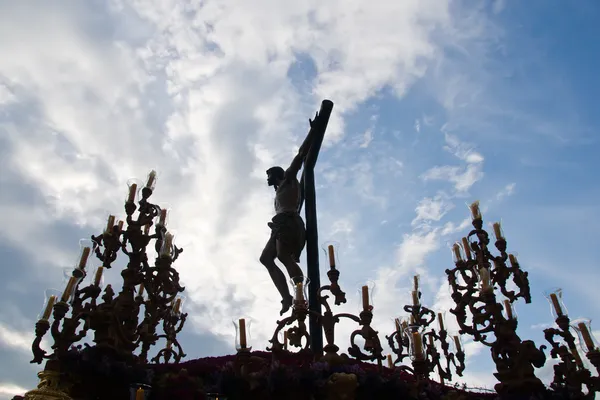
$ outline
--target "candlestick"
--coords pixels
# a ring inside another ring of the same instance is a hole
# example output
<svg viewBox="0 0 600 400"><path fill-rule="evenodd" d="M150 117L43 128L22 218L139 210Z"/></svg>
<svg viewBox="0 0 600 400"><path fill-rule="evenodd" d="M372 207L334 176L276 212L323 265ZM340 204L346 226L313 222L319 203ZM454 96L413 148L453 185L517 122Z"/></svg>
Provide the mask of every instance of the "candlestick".
<svg viewBox="0 0 600 400"><path fill-rule="evenodd" d="M300 302L303 301L304 301L303 290L303 286L302 282L298 282L295 286L296 301Z"/></svg>
<svg viewBox="0 0 600 400"><path fill-rule="evenodd" d="M419 275L415 275L413 278L414 287L413 289L414 291L418 291L419 289Z"/></svg>
<svg viewBox="0 0 600 400"><path fill-rule="evenodd" d="M109 215L107 225L105 232L110 234L111 233L114 226L115 218L115 216L111 215Z"/></svg>
<svg viewBox="0 0 600 400"><path fill-rule="evenodd" d="M564 314L563 313L558 297L555 293L551 293L549 296L557 316L561 316Z"/></svg>
<svg viewBox="0 0 600 400"><path fill-rule="evenodd" d="M481 219L482 217L479 207L479 200L475 201L470 205L470 208L473 220L474 219Z"/></svg>
<svg viewBox="0 0 600 400"><path fill-rule="evenodd" d="M414 350L414 355L415 359L422 359L423 357L423 352L422 339L420 333L416 332L413 332L412 334Z"/></svg>
<svg viewBox="0 0 600 400"><path fill-rule="evenodd" d="M362 286L362 302L364 312L369 310L369 293L368 286L364 285L366 286Z"/></svg>
<svg viewBox="0 0 600 400"><path fill-rule="evenodd" d="M460 245L457 243L456 242L453 246L453 251L455 259L458 263L458 261L462 261L462 256L460 250Z"/></svg>
<svg viewBox="0 0 600 400"><path fill-rule="evenodd" d="M132 183L129 187L128 203L129 202L134 202L137 189L137 185L136 183Z"/></svg>
<svg viewBox="0 0 600 400"><path fill-rule="evenodd" d="M497 240L502 240L503 238L501 228L501 223L499 222L495 222L497 223L493 223L493 230Z"/></svg>
<svg viewBox="0 0 600 400"><path fill-rule="evenodd" d="M470 246L468 239L465 237L463 237L462 240L463 248L465 252L467 259L471 259L472 258Z"/></svg>
<svg viewBox="0 0 600 400"><path fill-rule="evenodd" d="M333 268L335 267L335 259L334 246L332 245L328 245L328 249L329 263L330 267Z"/></svg>
<svg viewBox="0 0 600 400"><path fill-rule="evenodd" d="M513 319L513 315L511 302L508 300L506 299L503 301L506 314L508 319L511 320Z"/></svg>
<svg viewBox="0 0 600 400"><path fill-rule="evenodd" d="M393 368L393 364L392 357L389 353L387 356L388 368L392 369Z"/></svg>
<svg viewBox="0 0 600 400"><path fill-rule="evenodd" d="M247 347L246 331L245 320L244 318L240 318L239 320L239 324L240 344L240 348L242 349L246 349Z"/></svg>
<svg viewBox="0 0 600 400"><path fill-rule="evenodd" d="M89 247L84 247L82 251L81 257L78 266L78 268L82 270L85 269L86 264L91 250Z"/></svg>
<svg viewBox="0 0 600 400"><path fill-rule="evenodd" d="M419 292L415 290L412 291L412 296L413 306L415 306L419 305Z"/></svg>
<svg viewBox="0 0 600 400"><path fill-rule="evenodd" d="M152 189L156 178L156 172L155 170L151 170L151 172L149 173L146 185L146 187Z"/></svg>
<svg viewBox="0 0 600 400"><path fill-rule="evenodd" d="M591 335L585 323L581 322L577 324L577 325L581 334L581 336L587 348L587 351L590 352L594 350L595 349L595 345Z"/></svg>
<svg viewBox="0 0 600 400"><path fill-rule="evenodd" d="M439 330L441 331L445 330L444 327L443 317L442 313L438 313L437 316L438 316L438 320Z"/></svg>
<svg viewBox="0 0 600 400"><path fill-rule="evenodd" d="M62 302L68 302L73 292L75 286L78 280L78 278L71 276L63 293L61 299Z"/></svg>
<svg viewBox="0 0 600 400"><path fill-rule="evenodd" d="M99 266L96 271L94 279L94 286L100 286L101 281L104 267L103 266Z"/></svg>
<svg viewBox="0 0 600 400"><path fill-rule="evenodd" d="M48 301L44 310L41 320L47 321L49 319L52 312L53 307L56 302L58 296L52 295L48 298Z"/></svg>
<svg viewBox="0 0 600 400"><path fill-rule="evenodd" d="M138 388L136 392L136 400L144 400L145 398L145 393L144 389L140 388Z"/></svg>
<svg viewBox="0 0 600 400"><path fill-rule="evenodd" d="M287 350L288 346L288 332L287 330L283 332L283 341L284 341L283 345L283 349L286 350Z"/></svg>
<svg viewBox="0 0 600 400"><path fill-rule="evenodd" d="M166 223L167 211L166 209L161 209L160 214L159 221L159 225L163 226L164 227Z"/></svg>
<svg viewBox="0 0 600 400"><path fill-rule="evenodd" d="M453 338L457 352L462 352L462 348L459 336L454 335Z"/></svg>

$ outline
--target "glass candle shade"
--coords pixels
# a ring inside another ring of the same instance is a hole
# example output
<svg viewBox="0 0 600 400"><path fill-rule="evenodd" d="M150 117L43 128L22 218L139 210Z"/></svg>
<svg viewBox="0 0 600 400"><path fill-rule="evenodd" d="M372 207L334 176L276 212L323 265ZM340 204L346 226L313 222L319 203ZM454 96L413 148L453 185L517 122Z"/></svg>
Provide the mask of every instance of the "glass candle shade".
<svg viewBox="0 0 600 400"><path fill-rule="evenodd" d="M515 307L514 309L514 304L509 301L511 300L505 299L502 301L503 305L504 317L508 320L517 320L517 315Z"/></svg>
<svg viewBox="0 0 600 400"><path fill-rule="evenodd" d="M493 291L493 287L491 277L491 272L489 268L485 267L482 267L477 269L479 283L478 285L479 289L482 293L487 292L491 292Z"/></svg>
<svg viewBox="0 0 600 400"><path fill-rule="evenodd" d="M83 277L84 276L76 276L76 272L80 270L73 270L73 274L66 283L65 288L61 294L60 301L70 304L72 303L76 293L77 288Z"/></svg>
<svg viewBox="0 0 600 400"><path fill-rule="evenodd" d="M98 267L94 269L93 274L89 275L93 277L93 281L90 283L94 286L102 288L104 287L104 267L102 266L98 266Z"/></svg>
<svg viewBox="0 0 600 400"><path fill-rule="evenodd" d="M288 350L288 331L286 330L280 330L277 336L279 343L281 343L283 351L284 350Z"/></svg>
<svg viewBox="0 0 600 400"><path fill-rule="evenodd" d="M494 233L494 235L497 241L499 240L503 240L505 238L504 233L502 226L502 222L500 221L496 222L495 221L492 225L492 229Z"/></svg>
<svg viewBox="0 0 600 400"><path fill-rule="evenodd" d="M127 202L132 202L134 203L138 201L140 196L138 195L143 187L143 183L138 179L134 178L127 180L127 192L125 200Z"/></svg>
<svg viewBox="0 0 600 400"><path fill-rule="evenodd" d="M85 270L88 264L89 259L93 258L93 251L95 247L95 243L88 239L79 239L79 245L80 249L77 258L76 262L74 266L76 269Z"/></svg>
<svg viewBox="0 0 600 400"><path fill-rule="evenodd" d="M469 240L465 237L464 236L461 240L462 248L465 254L467 259L472 259L472 249Z"/></svg>
<svg viewBox="0 0 600 400"><path fill-rule="evenodd" d="M340 265L339 263L339 259L340 243L336 241L328 241L322 244L322 248L325 254L327 260L327 264L331 268L336 268Z"/></svg>
<svg viewBox="0 0 600 400"><path fill-rule="evenodd" d="M425 353L425 344L423 338L422 331L415 326L410 326L405 330L405 334L409 340L409 355L412 361L419 360L423 360Z"/></svg>
<svg viewBox="0 0 600 400"><path fill-rule="evenodd" d="M62 292L56 289L47 289L44 293L44 302L43 306L38 315L38 320L42 320L47 321L51 318L53 310L53 306L59 301L62 295Z"/></svg>
<svg viewBox="0 0 600 400"><path fill-rule="evenodd" d="M182 295L177 295L172 304L172 308L171 310L173 314L173 315L178 316L183 312L183 302L184 304L186 298Z"/></svg>
<svg viewBox="0 0 600 400"><path fill-rule="evenodd" d="M453 262L455 263L460 262L464 260L461 249L461 245L457 242L452 245L452 252Z"/></svg>
<svg viewBox="0 0 600 400"><path fill-rule="evenodd" d="M169 219L170 209L166 206L162 207L158 213L155 223L160 226L165 227L168 225Z"/></svg>
<svg viewBox="0 0 600 400"><path fill-rule="evenodd" d="M376 286L374 281L368 281L365 283L361 284L357 290L358 297L360 306L360 311L373 311L373 302L374 294Z"/></svg>
<svg viewBox="0 0 600 400"><path fill-rule="evenodd" d="M561 288L553 288L546 291L544 295L550 304L551 312L555 320L556 318L563 316L568 316L568 312L566 307L563 302L562 297L563 293Z"/></svg>
<svg viewBox="0 0 600 400"><path fill-rule="evenodd" d="M239 350L251 351L252 348L250 344L251 341L250 330L252 319L248 317L242 317L233 320L234 325L236 334L235 335L235 346L236 350L241 351Z"/></svg>
<svg viewBox="0 0 600 400"><path fill-rule="evenodd" d="M482 213L481 215L479 200L477 200L475 201L469 205L469 208L471 212L471 218L474 219L482 219Z"/></svg>
<svg viewBox="0 0 600 400"><path fill-rule="evenodd" d="M156 182L158 177L156 170L152 169L147 176L144 186L146 188L150 188L148 189L154 190L156 186Z"/></svg>
<svg viewBox="0 0 600 400"><path fill-rule="evenodd" d="M174 244L173 242L174 238L174 234L170 232L166 232L164 235L161 247L160 256L163 257L172 257L174 249Z"/></svg>
<svg viewBox="0 0 600 400"><path fill-rule="evenodd" d="M295 303L304 303L308 302L308 289L310 281L306 276L302 276L300 277L292 277L289 281L291 285L292 294Z"/></svg>
<svg viewBox="0 0 600 400"><path fill-rule="evenodd" d="M106 224L104 231L104 234L112 234L114 226L115 226L116 222L116 218L114 215L110 214L108 214L106 218L107 223Z"/></svg>
<svg viewBox="0 0 600 400"><path fill-rule="evenodd" d="M595 338L592 332L591 325L591 320L587 319L577 319L570 324L575 329L578 334L580 345L584 353L588 353L598 349L598 343Z"/></svg>

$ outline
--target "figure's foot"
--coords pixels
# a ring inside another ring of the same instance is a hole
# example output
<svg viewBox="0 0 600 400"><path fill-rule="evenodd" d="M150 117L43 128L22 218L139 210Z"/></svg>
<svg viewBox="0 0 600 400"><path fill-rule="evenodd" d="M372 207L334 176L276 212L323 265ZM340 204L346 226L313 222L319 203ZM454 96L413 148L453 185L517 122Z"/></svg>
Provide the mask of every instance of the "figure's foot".
<svg viewBox="0 0 600 400"><path fill-rule="evenodd" d="M293 298L294 297L290 296L285 299L281 301L282 305L282 308L280 312L280 315L283 315L289 310L293 303Z"/></svg>

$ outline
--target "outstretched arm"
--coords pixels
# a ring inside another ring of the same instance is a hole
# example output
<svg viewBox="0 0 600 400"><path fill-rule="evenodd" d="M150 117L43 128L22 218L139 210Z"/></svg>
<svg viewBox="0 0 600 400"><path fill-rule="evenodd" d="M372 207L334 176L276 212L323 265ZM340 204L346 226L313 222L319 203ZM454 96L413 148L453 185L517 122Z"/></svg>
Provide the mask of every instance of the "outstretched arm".
<svg viewBox="0 0 600 400"><path fill-rule="evenodd" d="M307 155L313 140L314 135L313 131L314 131L313 127L314 121L309 119L309 121L311 128L307 136L302 144L299 149L297 154L288 168L285 172L285 179L296 177ZM316 114L315 117L316 118L318 114Z"/></svg>

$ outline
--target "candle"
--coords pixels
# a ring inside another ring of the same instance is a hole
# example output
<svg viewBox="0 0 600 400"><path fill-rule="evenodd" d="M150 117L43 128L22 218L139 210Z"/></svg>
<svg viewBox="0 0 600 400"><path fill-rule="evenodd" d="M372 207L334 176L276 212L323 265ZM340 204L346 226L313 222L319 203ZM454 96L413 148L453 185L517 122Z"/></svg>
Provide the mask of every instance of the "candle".
<svg viewBox="0 0 600 400"><path fill-rule="evenodd" d="M161 209L160 214L159 221L159 225L165 226L166 218L167 214L167 210L165 209Z"/></svg>
<svg viewBox="0 0 600 400"><path fill-rule="evenodd" d="M136 392L136 400L144 400L145 398L145 393L144 389L140 388L138 388Z"/></svg>
<svg viewBox="0 0 600 400"><path fill-rule="evenodd" d="M138 294L138 296L143 296L144 292L144 285L143 283L139 285Z"/></svg>
<svg viewBox="0 0 600 400"><path fill-rule="evenodd" d="M296 301L300 302L303 301L304 301L303 290L303 286L302 282L298 282L295 286Z"/></svg>
<svg viewBox="0 0 600 400"><path fill-rule="evenodd" d="M136 183L132 183L129 188L128 202L133 202L135 199L135 197L137 189L137 185Z"/></svg>
<svg viewBox="0 0 600 400"><path fill-rule="evenodd" d="M419 292L415 290L413 290L412 293L413 306L415 306L419 305Z"/></svg>
<svg viewBox="0 0 600 400"><path fill-rule="evenodd" d="M146 224L144 228L144 235L148 235L150 228L150 224Z"/></svg>
<svg viewBox="0 0 600 400"><path fill-rule="evenodd" d="M511 304L509 300L505 299L503 302L506 313L508 319L512 320L513 319L513 315L512 308Z"/></svg>
<svg viewBox="0 0 600 400"><path fill-rule="evenodd" d="M486 267L483 267L479 270L481 281L482 288L481 286L482 291L487 291L491 289L490 280L490 276L489 271Z"/></svg>
<svg viewBox="0 0 600 400"><path fill-rule="evenodd" d="M85 268L91 249L88 247L84 247L82 252L78 267L78 268L82 270Z"/></svg>
<svg viewBox="0 0 600 400"><path fill-rule="evenodd" d="M583 364L579 354L576 348L571 348L570 351L573 357L574 358L577 365L581 365Z"/></svg>
<svg viewBox="0 0 600 400"><path fill-rule="evenodd" d="M462 352L462 348L459 336L454 335L453 338L457 352Z"/></svg>
<svg viewBox="0 0 600 400"><path fill-rule="evenodd" d="M595 348L594 342L590 333L585 323L582 322L578 324L578 327L581 333L582 338L589 352L593 351Z"/></svg>
<svg viewBox="0 0 600 400"><path fill-rule="evenodd" d="M401 324L399 319L397 318L395 318L395 326L396 332L401 332Z"/></svg>
<svg viewBox="0 0 600 400"><path fill-rule="evenodd" d="M387 356L388 368L392 369L393 368L393 364L392 357L389 353Z"/></svg>
<svg viewBox="0 0 600 400"><path fill-rule="evenodd" d="M73 276L71 276L63 293L61 299L62 302L67 302L70 298L77 282L77 278Z"/></svg>
<svg viewBox="0 0 600 400"><path fill-rule="evenodd" d="M414 288L415 291L418 291L419 287L419 275L415 275L413 278Z"/></svg>
<svg viewBox="0 0 600 400"><path fill-rule="evenodd" d="M444 326L443 317L442 313L439 313L437 314L438 318L438 323L440 331L443 331L445 329Z"/></svg>
<svg viewBox="0 0 600 400"><path fill-rule="evenodd" d="M412 313L410 316L410 324L413 325L415 324L415 317Z"/></svg>
<svg viewBox="0 0 600 400"><path fill-rule="evenodd" d="M240 342L240 346L242 349L246 349L247 347L246 331L245 320L246 319L242 318L240 319L239 320L239 326Z"/></svg>
<svg viewBox="0 0 600 400"><path fill-rule="evenodd" d="M104 266L99 266L96 271L94 279L94 284L95 286L99 286L101 282Z"/></svg>
<svg viewBox="0 0 600 400"><path fill-rule="evenodd" d="M551 293L550 295L550 299L555 311L557 316L563 316L563 312L561 307L560 304L558 297L555 293Z"/></svg>
<svg viewBox="0 0 600 400"><path fill-rule="evenodd" d="M120 220L119 222L118 220L118 231L121 232L124 224L124 221Z"/></svg>
<svg viewBox="0 0 600 400"><path fill-rule="evenodd" d="M287 330L283 332L283 341L284 339L283 348L285 350L287 350L288 346L288 332Z"/></svg>
<svg viewBox="0 0 600 400"><path fill-rule="evenodd" d="M500 222L497 222L493 224L494 235L495 234L497 240L501 240L503 239L501 230L501 226Z"/></svg>
<svg viewBox="0 0 600 400"><path fill-rule="evenodd" d="M467 259L471 259L472 258L470 246L468 239L465 237L463 237L462 240L463 248L465 252Z"/></svg>
<svg viewBox="0 0 600 400"><path fill-rule="evenodd" d="M475 219L481 219L482 217L479 207L479 201L477 200L470 205L470 209L472 214L472 218Z"/></svg>
<svg viewBox="0 0 600 400"><path fill-rule="evenodd" d="M516 256L512 254L509 254L509 259L510 263L513 268L517 268L518 264Z"/></svg>
<svg viewBox="0 0 600 400"><path fill-rule="evenodd" d="M171 233L167 232L165 235L162 254L164 256L169 256L171 255L171 251L173 236Z"/></svg>
<svg viewBox="0 0 600 400"><path fill-rule="evenodd" d="M336 266L335 263L334 245L329 245L328 248L329 264L331 268L334 268Z"/></svg>
<svg viewBox="0 0 600 400"><path fill-rule="evenodd" d="M109 215L107 225L105 232L110 233L112 233L112 228L113 230L115 220L115 216L111 215Z"/></svg>
<svg viewBox="0 0 600 400"><path fill-rule="evenodd" d="M146 185L147 188L152 188L153 185L156 178L156 172L155 170L151 170L151 172L149 173Z"/></svg>
<svg viewBox="0 0 600 400"><path fill-rule="evenodd" d="M362 301L363 309L364 311L368 311L369 307L369 295L368 286L364 285L366 286L362 286Z"/></svg>
<svg viewBox="0 0 600 400"><path fill-rule="evenodd" d="M423 357L423 352L422 339L419 333L418 332L412 332L414 351L414 355L416 359L422 359Z"/></svg>
<svg viewBox="0 0 600 400"><path fill-rule="evenodd" d="M462 258L460 250L460 245L457 243L456 242L453 246L453 251L456 261L462 261Z"/></svg>
<svg viewBox="0 0 600 400"><path fill-rule="evenodd" d="M174 313L178 313L180 312L182 299L181 298L177 298L175 301L173 308Z"/></svg>
<svg viewBox="0 0 600 400"><path fill-rule="evenodd" d="M47 321L50 317L53 307L56 302L58 296L52 295L48 298L48 301L44 310L41 320Z"/></svg>
<svg viewBox="0 0 600 400"><path fill-rule="evenodd" d="M434 337L431 335L429 335L428 338L429 345L432 349L433 348L435 347L434 342Z"/></svg>

